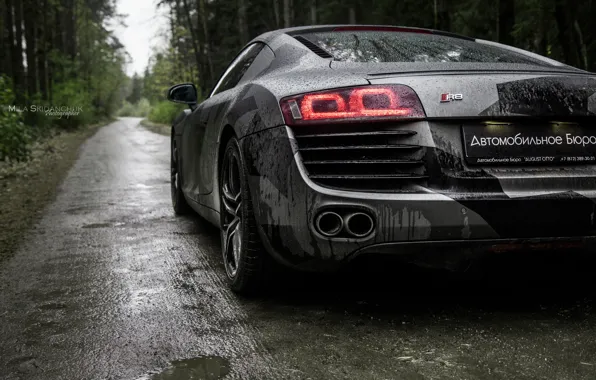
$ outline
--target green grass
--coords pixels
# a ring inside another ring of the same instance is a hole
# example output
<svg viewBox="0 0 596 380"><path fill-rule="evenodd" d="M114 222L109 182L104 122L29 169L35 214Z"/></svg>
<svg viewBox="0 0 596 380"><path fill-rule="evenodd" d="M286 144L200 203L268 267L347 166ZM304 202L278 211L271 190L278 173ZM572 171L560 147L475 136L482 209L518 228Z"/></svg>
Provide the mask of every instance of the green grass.
<svg viewBox="0 0 596 380"><path fill-rule="evenodd" d="M167 101L162 101L153 106L150 111L148 116L148 120L155 123L171 125L176 116L186 108L189 107L188 106Z"/></svg>

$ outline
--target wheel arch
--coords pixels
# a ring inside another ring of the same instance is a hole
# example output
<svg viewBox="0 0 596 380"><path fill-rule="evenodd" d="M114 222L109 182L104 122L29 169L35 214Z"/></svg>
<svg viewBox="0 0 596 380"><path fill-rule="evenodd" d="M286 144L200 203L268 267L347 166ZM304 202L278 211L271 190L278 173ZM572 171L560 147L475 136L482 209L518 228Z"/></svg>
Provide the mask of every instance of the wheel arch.
<svg viewBox="0 0 596 380"><path fill-rule="evenodd" d="M220 136L218 140L218 145L216 159L216 169L214 172L213 193L214 197L213 199L216 211L220 212L220 204L219 183L219 179L221 168L223 155L224 155L226 147L230 139L234 137L237 137L234 128L230 124L226 124L222 129Z"/></svg>
<svg viewBox="0 0 596 380"><path fill-rule="evenodd" d="M224 152L228 142L232 137L237 137L234 129L230 124L226 124L223 128L219 138L216 167L218 174L221 167L221 163Z"/></svg>

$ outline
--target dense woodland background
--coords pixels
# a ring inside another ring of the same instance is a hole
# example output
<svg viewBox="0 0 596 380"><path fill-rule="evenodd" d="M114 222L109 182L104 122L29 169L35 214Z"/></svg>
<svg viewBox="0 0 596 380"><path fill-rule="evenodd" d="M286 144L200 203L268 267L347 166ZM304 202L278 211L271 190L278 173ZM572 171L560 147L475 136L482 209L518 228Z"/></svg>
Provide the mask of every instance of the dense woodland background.
<svg viewBox="0 0 596 380"><path fill-rule="evenodd" d="M596 71L596 0L267 0L160 0L154 5L167 11L169 23L165 46L157 50L149 62L146 71L129 78L125 75L126 53L111 31L111 27L122 18L116 14L115 0L0 0L0 50L0 159L26 159L28 143L57 129L75 128L115 114L149 117L152 121L169 123L180 107L164 101L165 90L174 83L190 81L197 84L203 96L207 94L227 65L245 43L261 33L278 28L314 24L385 24L434 28L512 45L544 55L580 68ZM8 112L9 104L25 106L30 104L81 107L85 111L74 117L59 119L29 112L20 113Z"/></svg>

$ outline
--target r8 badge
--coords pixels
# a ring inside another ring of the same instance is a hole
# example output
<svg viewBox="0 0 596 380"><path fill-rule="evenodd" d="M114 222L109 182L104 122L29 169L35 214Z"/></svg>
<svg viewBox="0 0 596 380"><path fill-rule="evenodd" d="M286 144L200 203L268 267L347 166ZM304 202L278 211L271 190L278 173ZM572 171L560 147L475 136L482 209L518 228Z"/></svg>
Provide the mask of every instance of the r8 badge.
<svg viewBox="0 0 596 380"><path fill-rule="evenodd" d="M445 94L441 94L441 98L440 102L449 102L457 100L463 100L463 94L459 94L443 93Z"/></svg>

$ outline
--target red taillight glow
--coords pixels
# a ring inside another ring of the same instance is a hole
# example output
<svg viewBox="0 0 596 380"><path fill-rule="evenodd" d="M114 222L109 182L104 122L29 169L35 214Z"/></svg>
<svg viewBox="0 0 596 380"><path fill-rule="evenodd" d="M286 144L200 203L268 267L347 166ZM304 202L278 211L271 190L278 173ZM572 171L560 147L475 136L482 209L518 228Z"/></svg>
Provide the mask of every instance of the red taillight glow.
<svg viewBox="0 0 596 380"><path fill-rule="evenodd" d="M420 101L414 91L409 87L402 85L390 85L386 86L370 86L341 89L305 94L282 99L281 106L285 120L287 125L326 123L351 122L364 120L371 121L379 121L388 119L417 118L425 117Z"/></svg>
<svg viewBox="0 0 596 380"><path fill-rule="evenodd" d="M304 96L300 105L300 111L303 119L321 119L337 117L337 115L343 114L347 115L345 101L338 93L329 93L327 94L308 94ZM315 109L315 104L324 102L335 105L336 110L332 111L321 111L317 112Z"/></svg>

